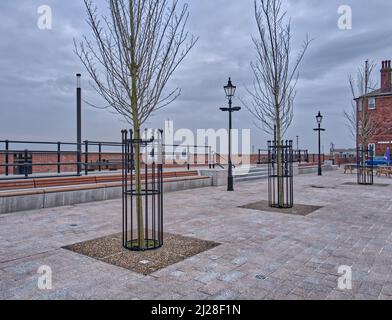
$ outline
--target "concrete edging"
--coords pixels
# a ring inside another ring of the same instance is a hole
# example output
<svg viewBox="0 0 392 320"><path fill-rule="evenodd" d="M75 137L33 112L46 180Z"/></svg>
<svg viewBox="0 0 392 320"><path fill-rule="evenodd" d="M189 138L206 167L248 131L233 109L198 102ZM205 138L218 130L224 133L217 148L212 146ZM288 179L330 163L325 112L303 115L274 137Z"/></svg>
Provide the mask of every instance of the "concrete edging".
<svg viewBox="0 0 392 320"><path fill-rule="evenodd" d="M19 195L3 197L0 197L0 214L4 214L22 211L65 206L98 201L112 200L121 198L122 190L121 186L110 187L106 186L101 188L97 188L81 190L76 190L52 192L45 192L28 195ZM188 179L176 181L164 181L163 187L164 193L211 186L212 177L205 177L201 179Z"/></svg>

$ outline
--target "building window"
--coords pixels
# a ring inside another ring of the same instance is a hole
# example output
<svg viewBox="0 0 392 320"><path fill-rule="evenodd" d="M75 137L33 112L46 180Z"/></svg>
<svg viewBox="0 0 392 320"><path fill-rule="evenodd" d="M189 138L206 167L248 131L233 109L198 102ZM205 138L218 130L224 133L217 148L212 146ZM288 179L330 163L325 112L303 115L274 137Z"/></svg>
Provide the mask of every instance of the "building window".
<svg viewBox="0 0 392 320"><path fill-rule="evenodd" d="M376 147L377 146L373 143L369 143L371 144L368 144L368 150L373 152L373 156L375 155Z"/></svg>
<svg viewBox="0 0 392 320"><path fill-rule="evenodd" d="M372 110L376 109L376 100L373 96L372 98L369 98L368 101L368 109Z"/></svg>

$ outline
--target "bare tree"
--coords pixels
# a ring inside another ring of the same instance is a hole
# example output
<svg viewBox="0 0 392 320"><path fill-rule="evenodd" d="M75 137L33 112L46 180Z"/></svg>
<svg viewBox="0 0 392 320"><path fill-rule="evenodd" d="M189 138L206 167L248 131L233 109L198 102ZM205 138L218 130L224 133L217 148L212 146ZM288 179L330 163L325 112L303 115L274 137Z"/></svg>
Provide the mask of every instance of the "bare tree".
<svg viewBox="0 0 392 320"><path fill-rule="evenodd" d="M279 145L293 118L293 107L295 95L295 88L299 77L298 72L299 66L311 41L306 37L295 61L292 63L292 46L291 23L289 19L286 19L286 12L282 8L282 4L281 0L254 0L254 7L255 17L258 29L258 36L252 38L257 53L257 57L256 61L251 63L251 67L254 75L253 90L248 90L252 102L247 107L257 121L257 123L267 134L273 134ZM278 152L278 170L281 170L281 156ZM282 197L279 197L279 203L283 201ZM282 172L278 172L279 176Z"/></svg>
<svg viewBox="0 0 392 320"><path fill-rule="evenodd" d="M291 25L290 21L286 21L286 12L282 10L282 4L281 0L255 0L254 5L255 17L258 29L258 37L252 37L257 55L256 61L251 63L251 67L254 75L253 90L247 90L253 100L248 108L258 121L262 129L267 133L276 135L277 142L281 140L292 121L293 117L293 105L296 92L295 89L298 78L298 68L310 43L307 36L305 40L296 60L292 64L291 59L292 52L291 41Z"/></svg>
<svg viewBox="0 0 392 320"><path fill-rule="evenodd" d="M75 41L75 51L88 72L92 79L92 85L108 104L103 108L108 108L124 117L133 128L135 139L140 139L140 131L143 124L153 112L173 102L180 95L180 89L164 92L169 80L179 65L197 42L197 38L189 35L185 28L189 17L188 4L179 7L177 0L106 0L109 10L109 16L99 15L97 7L89 0L84 0L87 14L87 20L92 32L92 40L85 36L83 41L78 44ZM140 193L142 183L140 171L141 167L140 146L135 143L135 184L136 192ZM142 198L138 197L136 204L137 208L138 232L139 239L144 239Z"/></svg>
<svg viewBox="0 0 392 320"><path fill-rule="evenodd" d="M377 64L366 61L364 65L360 67L357 71L356 77L349 75L349 85L353 98L350 110L344 112L345 117L352 136L356 142L356 144L361 144L365 149L368 144L369 139L376 133L379 127L379 124L373 112L366 106L367 96L370 91L375 90L375 84L373 78L373 73Z"/></svg>

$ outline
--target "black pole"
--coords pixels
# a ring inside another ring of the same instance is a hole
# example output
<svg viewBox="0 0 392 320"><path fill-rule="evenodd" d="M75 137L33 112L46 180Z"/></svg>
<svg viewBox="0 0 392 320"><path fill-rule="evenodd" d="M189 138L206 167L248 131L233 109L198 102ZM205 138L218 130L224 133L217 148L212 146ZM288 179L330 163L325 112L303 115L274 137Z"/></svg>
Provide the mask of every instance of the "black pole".
<svg viewBox="0 0 392 320"><path fill-rule="evenodd" d="M85 161L84 159L85 165L84 163L85 167L85 174L87 177L88 173L88 160L89 162L88 153L89 152L88 149L89 143L86 139L85 144Z"/></svg>
<svg viewBox="0 0 392 320"><path fill-rule="evenodd" d="M81 127L81 74L77 74L77 125L77 175L81 175L81 162L82 148Z"/></svg>
<svg viewBox="0 0 392 320"><path fill-rule="evenodd" d="M29 173L28 172L28 151L26 148L24 151L24 164L23 166L24 170L24 174L25 178L27 178Z"/></svg>
<svg viewBox="0 0 392 320"><path fill-rule="evenodd" d="M231 140L232 120L232 100L230 97L229 102L229 146L228 165L228 191L234 191L233 182L232 168L231 151Z"/></svg>
<svg viewBox="0 0 392 320"><path fill-rule="evenodd" d="M61 159L61 142L58 142L57 145L57 173L60 174L61 172L61 165L60 167Z"/></svg>
<svg viewBox="0 0 392 320"><path fill-rule="evenodd" d="M8 176L9 174L9 142L7 139L5 142L5 166L6 164L5 171L5 175Z"/></svg>
<svg viewBox="0 0 392 320"><path fill-rule="evenodd" d="M103 144L99 143L99 161L98 159L99 163L99 171L103 170L102 169L101 165L102 159L102 145Z"/></svg>
<svg viewBox="0 0 392 320"><path fill-rule="evenodd" d="M321 155L321 125L319 122L318 127L318 176L322 176L322 172Z"/></svg>

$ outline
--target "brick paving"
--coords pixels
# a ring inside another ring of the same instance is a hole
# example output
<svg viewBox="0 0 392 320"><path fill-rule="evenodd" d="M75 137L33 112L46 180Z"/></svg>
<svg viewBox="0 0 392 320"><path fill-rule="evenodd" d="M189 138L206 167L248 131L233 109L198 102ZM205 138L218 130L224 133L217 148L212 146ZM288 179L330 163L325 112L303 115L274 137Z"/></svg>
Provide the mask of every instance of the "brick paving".
<svg viewBox="0 0 392 320"><path fill-rule="evenodd" d="M165 197L165 231L172 233L218 242L222 245L146 276L62 249L61 247L115 233L121 231L121 200L92 203L66 207L0 215L0 299L246 299L392 299L392 180L385 178L375 179L379 183L388 183L389 187L343 185L355 181L355 175L345 175L340 172L329 172L320 178L311 174L295 178L295 203L324 207L306 217L238 208L243 205L267 199L267 181L237 183L235 193L227 193L224 187L215 187L169 193ZM338 268L343 265L351 266L353 273L352 290L338 290ZM37 285L38 277L37 270L42 264L52 267L52 290L40 290Z"/></svg>

